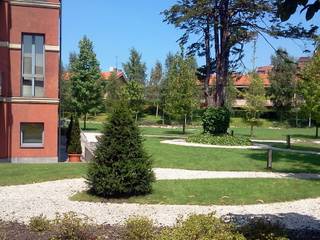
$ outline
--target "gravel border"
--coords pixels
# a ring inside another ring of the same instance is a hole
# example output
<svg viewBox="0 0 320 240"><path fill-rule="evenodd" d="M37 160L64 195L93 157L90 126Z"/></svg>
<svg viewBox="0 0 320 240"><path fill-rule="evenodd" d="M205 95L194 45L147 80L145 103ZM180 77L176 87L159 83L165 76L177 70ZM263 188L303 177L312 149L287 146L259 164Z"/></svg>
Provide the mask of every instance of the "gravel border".
<svg viewBox="0 0 320 240"><path fill-rule="evenodd" d="M57 212L62 213L73 211L80 215L87 216L100 224L121 224L129 217L134 215L147 216L154 220L160 225L173 225L179 216L185 217L190 214L197 213L197 214L214 212L219 216L232 215L239 219L246 219L254 217L266 217L271 220L283 222L288 229L320 229L320 198L302 200L290 202L267 204L246 205L234 206L219 206L215 205L209 206L183 205L150 205L130 204L75 202L68 199L78 191L83 191L87 189L84 179L72 179L26 185L0 187L0 218L5 221L17 221L27 223L31 217L43 214L52 220Z"/></svg>

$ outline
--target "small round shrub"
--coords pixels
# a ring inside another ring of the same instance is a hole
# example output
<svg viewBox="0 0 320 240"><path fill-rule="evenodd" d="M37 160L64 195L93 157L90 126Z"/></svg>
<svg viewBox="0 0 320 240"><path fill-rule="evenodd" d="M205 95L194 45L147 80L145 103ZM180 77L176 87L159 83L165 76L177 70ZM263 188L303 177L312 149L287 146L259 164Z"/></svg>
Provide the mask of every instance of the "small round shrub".
<svg viewBox="0 0 320 240"><path fill-rule="evenodd" d="M210 107L205 111L202 117L203 130L205 134L206 133L214 135L226 134L230 124L230 119L231 115L229 110L225 107L214 108Z"/></svg>
<svg viewBox="0 0 320 240"><path fill-rule="evenodd" d="M192 143L208 144L215 145L235 146L248 146L252 145L250 138L243 136L220 135L217 136L203 133L205 134L195 134L188 137L186 141Z"/></svg>
<svg viewBox="0 0 320 240"><path fill-rule="evenodd" d="M125 224L123 236L123 239L128 240L153 240L154 238L155 232L155 228L152 220L149 219L145 217L132 217L127 220Z"/></svg>
<svg viewBox="0 0 320 240"><path fill-rule="evenodd" d="M125 197L150 193L152 189L152 183L154 180L154 175L152 169L152 162L149 156L145 151L143 147L143 141L138 127L133 120L131 112L126 104L123 102L115 106L112 114L109 120L105 123L103 133L99 139L95 153L95 156L89 164L87 178L87 182L90 188L90 192L95 195L108 198Z"/></svg>
<svg viewBox="0 0 320 240"><path fill-rule="evenodd" d="M51 224L50 220L49 220L42 214L39 216L33 217L30 219L29 226L30 229L35 232L41 232L46 231L50 229L50 224Z"/></svg>

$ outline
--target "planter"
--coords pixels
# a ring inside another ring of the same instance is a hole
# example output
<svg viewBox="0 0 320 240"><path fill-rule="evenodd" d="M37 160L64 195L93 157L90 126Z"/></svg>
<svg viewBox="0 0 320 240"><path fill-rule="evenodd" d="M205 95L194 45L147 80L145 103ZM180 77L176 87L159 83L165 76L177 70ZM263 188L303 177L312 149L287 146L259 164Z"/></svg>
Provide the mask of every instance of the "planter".
<svg viewBox="0 0 320 240"><path fill-rule="evenodd" d="M73 163L80 162L81 162L81 154L68 154L68 158L69 160L68 161Z"/></svg>

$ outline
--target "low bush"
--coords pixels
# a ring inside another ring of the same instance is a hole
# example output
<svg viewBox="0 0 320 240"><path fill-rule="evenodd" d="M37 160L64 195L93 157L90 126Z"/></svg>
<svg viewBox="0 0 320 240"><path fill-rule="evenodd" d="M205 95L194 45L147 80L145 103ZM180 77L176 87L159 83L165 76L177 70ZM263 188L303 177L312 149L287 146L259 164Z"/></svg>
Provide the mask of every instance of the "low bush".
<svg viewBox="0 0 320 240"><path fill-rule="evenodd" d="M245 240L244 236L237 232L232 224L223 223L220 219L216 217L212 214L206 215L191 215L184 221L180 219L177 223L173 228L167 228L160 232L160 234L154 239L159 240L203 240L207 239L224 240Z"/></svg>
<svg viewBox="0 0 320 240"><path fill-rule="evenodd" d="M230 119L231 115L230 111L226 108L224 107L216 108L212 108L210 107L203 113L202 118L203 131L206 133L214 135L226 134L230 124Z"/></svg>
<svg viewBox="0 0 320 240"><path fill-rule="evenodd" d="M247 224L239 228L239 231L245 236L247 240L258 240L256 239L263 240L288 240L286 232L284 226L278 223L273 223L264 219L253 219Z"/></svg>
<svg viewBox="0 0 320 240"><path fill-rule="evenodd" d="M33 217L30 219L29 226L32 231L37 232L42 232L46 231L50 229L50 224L51 224L50 220L48 220L45 216L41 214L40 216Z"/></svg>
<svg viewBox="0 0 320 240"><path fill-rule="evenodd" d="M252 145L250 140L248 137L242 136L221 135L214 136L209 134L196 134L188 137L186 141L192 143L198 143L205 144L218 145L237 146L248 146Z"/></svg>
<svg viewBox="0 0 320 240"><path fill-rule="evenodd" d="M155 228L153 222L149 219L145 217L135 217L127 220L125 224L124 233L123 232L124 238L122 239L131 240L153 240L155 235Z"/></svg>
<svg viewBox="0 0 320 240"><path fill-rule="evenodd" d="M50 239L53 240L95 240L99 239L99 235L98 237L95 232L94 225L90 222L88 218L83 218L79 217L76 213L72 212L71 212L61 215L57 214L56 219L52 221L52 228L55 233L53 238Z"/></svg>

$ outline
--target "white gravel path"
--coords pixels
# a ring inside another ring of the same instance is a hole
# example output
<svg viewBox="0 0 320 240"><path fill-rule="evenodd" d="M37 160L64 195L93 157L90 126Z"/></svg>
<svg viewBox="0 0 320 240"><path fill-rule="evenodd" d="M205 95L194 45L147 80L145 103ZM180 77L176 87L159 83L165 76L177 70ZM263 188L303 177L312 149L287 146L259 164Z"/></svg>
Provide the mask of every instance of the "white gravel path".
<svg viewBox="0 0 320 240"><path fill-rule="evenodd" d="M295 229L309 228L310 229L320 229L320 198L281 203L252 205L234 206L205 206L183 205L150 205L128 204L100 203L75 202L67 199L78 191L82 191L86 189L86 185L83 179L74 179L72 180L64 180L34 184L14 186L0 187L0 217L2 220L9 221L15 220L27 223L32 216L36 216L43 214L50 218L54 218L56 212L62 213L71 211L85 215L99 223L104 223L113 224L122 223L129 217L135 215L147 216L153 219L159 224L166 225L170 225L174 224L178 216L186 216L192 213L206 213L215 212L219 216L223 216L229 214L237 215L243 218L254 216L267 216L272 220L279 220L285 224L288 228Z"/></svg>
<svg viewBox="0 0 320 240"><path fill-rule="evenodd" d="M182 179L215 179L238 178L285 178L308 179L316 179L320 180L320 174L302 173L286 173L264 172L254 172L246 171L248 172L243 171L239 172L235 171L211 171L189 170L180 169L160 168L154 168L154 170L157 180L164 180L169 179L167 180Z"/></svg>

